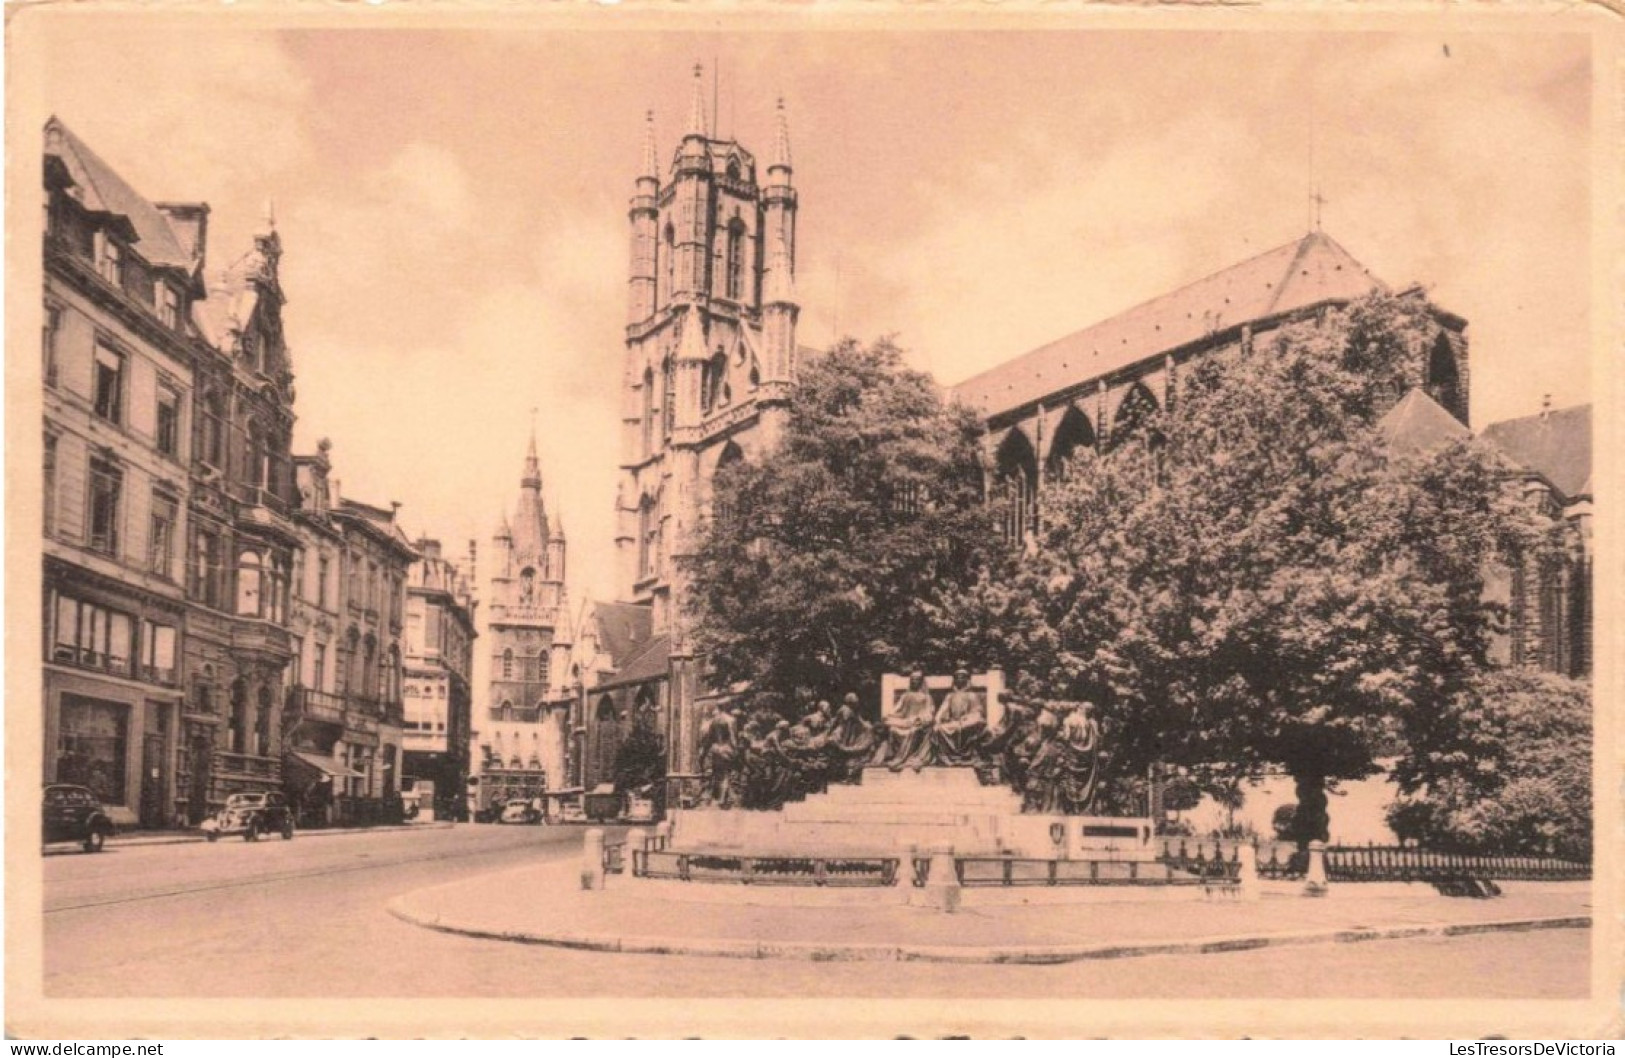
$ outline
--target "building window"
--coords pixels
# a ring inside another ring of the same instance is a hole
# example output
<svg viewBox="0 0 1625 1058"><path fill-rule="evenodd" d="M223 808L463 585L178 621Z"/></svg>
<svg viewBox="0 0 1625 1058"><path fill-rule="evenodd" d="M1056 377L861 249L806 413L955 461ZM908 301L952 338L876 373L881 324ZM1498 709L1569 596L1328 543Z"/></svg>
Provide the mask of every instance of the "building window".
<svg viewBox="0 0 1625 1058"><path fill-rule="evenodd" d="M144 620L141 647L141 675L146 681L172 685L175 681L175 661L176 631L174 627Z"/></svg>
<svg viewBox="0 0 1625 1058"><path fill-rule="evenodd" d="M508 649L503 651L502 662L502 678L505 680L511 680L513 676L513 663L514 657L512 649Z"/></svg>
<svg viewBox="0 0 1625 1058"><path fill-rule="evenodd" d="M728 225L726 257L726 296L736 301L741 299L743 288L744 264L745 228L740 218L736 217Z"/></svg>
<svg viewBox="0 0 1625 1058"><path fill-rule="evenodd" d="M116 286L122 284L122 251L118 243L103 233L98 233L96 237L96 268L99 275L108 282Z"/></svg>
<svg viewBox="0 0 1625 1058"><path fill-rule="evenodd" d="M224 399L218 392L211 392L205 398L202 417L202 454L205 461L217 470L223 470L225 466L225 426L226 416Z"/></svg>
<svg viewBox="0 0 1625 1058"><path fill-rule="evenodd" d="M549 684L550 666L550 660L546 652L542 652L535 660L535 666L536 670L535 681L545 688Z"/></svg>
<svg viewBox="0 0 1625 1058"><path fill-rule="evenodd" d="M652 369L646 369L643 377L642 408L642 454L647 457L654 452L654 431L656 408L654 401L654 377Z"/></svg>
<svg viewBox="0 0 1625 1058"><path fill-rule="evenodd" d="M161 282L156 285L157 312L161 323L173 329L179 329L181 317L180 310L181 305L179 293L170 284Z"/></svg>
<svg viewBox="0 0 1625 1058"><path fill-rule="evenodd" d="M64 693L60 703L55 782L88 787L103 804L124 805L128 802L125 786L126 774L128 708L121 703L97 700Z"/></svg>
<svg viewBox="0 0 1625 1058"><path fill-rule="evenodd" d="M325 679L327 645L318 643L314 646L312 667L311 686L318 691L322 690Z"/></svg>
<svg viewBox="0 0 1625 1058"><path fill-rule="evenodd" d="M62 310L55 306L46 306L45 313L43 335L43 374L45 385L53 387L57 385L58 375L58 340L62 314Z"/></svg>
<svg viewBox="0 0 1625 1058"><path fill-rule="evenodd" d="M46 536L52 535L55 530L56 504L56 478L57 436L48 432L44 437L43 529Z"/></svg>
<svg viewBox="0 0 1625 1058"><path fill-rule="evenodd" d="M118 469L99 461L92 461L89 472L90 497L89 508L89 547L109 555L116 555L118 546L122 474Z"/></svg>
<svg viewBox="0 0 1625 1058"><path fill-rule="evenodd" d="M124 371L124 356L104 345L97 345L95 359L94 408L96 415L112 423L122 423L122 398Z"/></svg>
<svg viewBox="0 0 1625 1058"><path fill-rule="evenodd" d="M328 603L328 586L330 566L330 558L325 554L321 554L318 560L317 583L317 606L326 610Z"/></svg>
<svg viewBox="0 0 1625 1058"><path fill-rule="evenodd" d="M639 509L639 536L638 569L640 578L651 576L654 571L657 528L654 515L654 500L646 495Z"/></svg>
<svg viewBox="0 0 1625 1058"><path fill-rule="evenodd" d="M156 414L156 446L160 452L173 458L178 456L178 448L180 409L180 395L175 389L165 384L159 384Z"/></svg>
<svg viewBox="0 0 1625 1058"><path fill-rule="evenodd" d="M128 615L60 594L57 598L51 658L55 662L99 670L122 676L131 675L134 620Z"/></svg>
<svg viewBox="0 0 1625 1058"><path fill-rule="evenodd" d="M223 579L224 573L220 538L213 532L198 528L194 536L194 552L191 591L194 598L212 608L221 609L224 603Z"/></svg>
<svg viewBox="0 0 1625 1058"><path fill-rule="evenodd" d="M178 505L174 499L155 492L152 498L151 519L149 535L149 571L167 579L172 578L172 559L175 529L178 519Z"/></svg>
<svg viewBox="0 0 1625 1058"><path fill-rule="evenodd" d="M262 561L260 555L252 550L245 550L239 553L237 572L237 600L236 613L241 616L260 616L262 585Z"/></svg>

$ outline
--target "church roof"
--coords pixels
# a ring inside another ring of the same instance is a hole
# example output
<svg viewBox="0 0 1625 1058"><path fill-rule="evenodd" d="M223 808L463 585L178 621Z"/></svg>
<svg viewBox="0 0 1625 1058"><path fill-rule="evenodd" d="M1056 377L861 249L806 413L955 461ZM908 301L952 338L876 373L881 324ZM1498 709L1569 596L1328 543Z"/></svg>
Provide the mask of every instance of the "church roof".
<svg viewBox="0 0 1625 1058"><path fill-rule="evenodd" d="M1420 387L1411 390L1378 421L1377 428L1392 449L1406 451L1426 451L1440 447L1452 441L1470 436L1469 430Z"/></svg>
<svg viewBox="0 0 1625 1058"><path fill-rule="evenodd" d="M622 686L667 677L669 673L670 636L663 633L653 637L625 661L611 677L601 683L600 687Z"/></svg>
<svg viewBox="0 0 1625 1058"><path fill-rule="evenodd" d="M79 191L79 201L88 211L109 213L126 218L133 229L139 255L154 265L190 269L193 261L165 214L128 184L123 178L59 120L53 117L47 127L47 154L59 157ZM54 145L52 132L60 134Z"/></svg>
<svg viewBox="0 0 1625 1058"><path fill-rule="evenodd" d="M1591 460L1592 435L1591 424L1591 405L1585 404L1491 424L1484 429L1481 436L1519 464L1543 477L1564 496L1571 499L1590 494L1592 473Z"/></svg>
<svg viewBox="0 0 1625 1058"><path fill-rule="evenodd" d="M630 660L633 654L645 646L650 639L652 628L652 610L648 605L616 602L595 602L593 606L593 618L597 626L600 647L609 655L611 666L618 670Z"/></svg>
<svg viewBox="0 0 1625 1058"><path fill-rule="evenodd" d="M985 416L1027 404L1049 394L1199 340L1217 331L1324 303L1352 300L1383 288L1383 284L1329 236L1317 231L1147 302L990 369L953 387L957 399Z"/></svg>

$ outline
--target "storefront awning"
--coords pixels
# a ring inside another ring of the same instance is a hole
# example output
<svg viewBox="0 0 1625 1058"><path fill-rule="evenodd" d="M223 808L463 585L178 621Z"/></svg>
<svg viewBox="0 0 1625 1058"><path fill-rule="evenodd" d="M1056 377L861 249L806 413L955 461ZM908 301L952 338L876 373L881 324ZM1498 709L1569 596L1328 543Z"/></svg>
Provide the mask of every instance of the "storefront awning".
<svg viewBox="0 0 1625 1058"><path fill-rule="evenodd" d="M327 776L338 778L366 778L361 773L340 764L330 758L299 751L291 751L286 756L289 761L296 762Z"/></svg>

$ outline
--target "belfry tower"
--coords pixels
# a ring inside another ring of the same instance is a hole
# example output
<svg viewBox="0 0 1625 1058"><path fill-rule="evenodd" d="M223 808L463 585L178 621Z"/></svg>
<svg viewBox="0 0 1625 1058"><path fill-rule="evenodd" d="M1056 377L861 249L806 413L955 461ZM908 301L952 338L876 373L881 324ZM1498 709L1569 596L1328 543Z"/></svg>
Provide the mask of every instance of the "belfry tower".
<svg viewBox="0 0 1625 1058"><path fill-rule="evenodd" d="M556 514L550 519L542 495L542 478L533 431L524 461L518 498L511 519L504 514L494 535L486 637L490 652L490 675L484 715L475 715L474 726L479 735L481 774L489 788L481 793L528 799L543 790L564 786L569 703L567 679L571 641L566 592L566 543L562 524Z"/></svg>
<svg viewBox="0 0 1625 1058"><path fill-rule="evenodd" d="M718 138L709 127L701 68L697 66L683 135L662 172L651 111L630 205L631 263L623 377L621 480L617 502L616 541L621 599L650 606L653 635L664 640L670 662L659 708L674 774L693 771L694 701L699 693L683 610L685 587L680 563L712 505L710 483L718 467L734 460L756 458L781 437L797 361L795 269L797 199L792 180L788 124L782 100L776 105L773 149L764 175L753 154L734 139Z"/></svg>

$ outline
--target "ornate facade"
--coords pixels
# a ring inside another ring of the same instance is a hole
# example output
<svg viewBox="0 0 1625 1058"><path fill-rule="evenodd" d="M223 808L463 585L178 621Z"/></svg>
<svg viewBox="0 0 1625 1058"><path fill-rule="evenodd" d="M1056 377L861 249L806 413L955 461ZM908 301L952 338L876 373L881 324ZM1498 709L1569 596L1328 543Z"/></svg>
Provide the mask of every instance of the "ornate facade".
<svg viewBox="0 0 1625 1058"><path fill-rule="evenodd" d="M490 673L484 711L476 718L480 807L486 807L494 800L529 799L566 786L566 749L569 738L571 703L569 672L572 635L565 589L567 544L562 521L555 512L550 521L542 496L542 477L533 436L524 461L519 495L512 519L504 517L493 539L487 627Z"/></svg>
<svg viewBox="0 0 1625 1058"><path fill-rule="evenodd" d="M586 742L601 744L593 729L599 713L642 717L665 737L672 774L691 776L695 770L696 701L705 692L683 614L684 582L681 562L711 504L710 483L720 464L757 455L774 444L782 433L797 360L795 272L797 196L793 186L787 119L781 101L766 174L760 174L755 156L736 140L714 138L709 129L699 67L683 136L662 173L650 114L642 160L630 204L630 296L623 364L622 451L616 539L622 600L650 608L652 637L635 661L600 686L620 688L637 709L588 708Z"/></svg>
<svg viewBox="0 0 1625 1058"><path fill-rule="evenodd" d="M469 774L472 721L472 671L476 602L473 596L474 549L471 541L468 567L460 569L442 556L440 541L425 538L417 541L418 561L413 564L407 582L404 693L404 778L434 783L433 808L437 819L461 816Z"/></svg>

